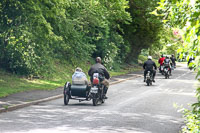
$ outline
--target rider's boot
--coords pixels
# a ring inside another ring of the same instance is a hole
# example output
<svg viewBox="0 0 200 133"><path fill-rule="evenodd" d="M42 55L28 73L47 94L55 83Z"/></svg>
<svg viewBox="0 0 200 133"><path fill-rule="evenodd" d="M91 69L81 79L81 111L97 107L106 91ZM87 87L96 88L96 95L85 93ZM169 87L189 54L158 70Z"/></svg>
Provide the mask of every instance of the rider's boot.
<svg viewBox="0 0 200 133"><path fill-rule="evenodd" d="M144 82L146 82L146 78L144 76Z"/></svg>

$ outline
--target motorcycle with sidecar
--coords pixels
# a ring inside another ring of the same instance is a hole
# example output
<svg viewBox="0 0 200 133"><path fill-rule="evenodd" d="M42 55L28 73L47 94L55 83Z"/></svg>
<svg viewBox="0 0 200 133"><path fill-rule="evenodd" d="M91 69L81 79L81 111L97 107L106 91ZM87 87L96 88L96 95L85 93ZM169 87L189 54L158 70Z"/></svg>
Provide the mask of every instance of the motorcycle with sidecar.
<svg viewBox="0 0 200 133"><path fill-rule="evenodd" d="M91 85L88 84L83 81L73 81L72 85L70 82L66 82L64 86L64 92L63 90L64 98L64 104L67 105L68 105L70 99L77 100L79 100L79 102L84 101L88 101L92 100L93 106L97 106L99 102L100 104L105 102L105 100L104 87L105 87L102 83L101 85L101 80L99 74L100 73L94 73L93 76Z"/></svg>

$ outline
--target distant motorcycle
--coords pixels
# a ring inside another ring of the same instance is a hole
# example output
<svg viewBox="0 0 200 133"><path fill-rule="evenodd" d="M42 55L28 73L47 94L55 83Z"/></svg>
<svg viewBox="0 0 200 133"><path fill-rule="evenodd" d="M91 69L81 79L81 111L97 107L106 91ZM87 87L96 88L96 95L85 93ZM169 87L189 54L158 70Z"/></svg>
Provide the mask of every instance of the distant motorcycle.
<svg viewBox="0 0 200 133"><path fill-rule="evenodd" d="M171 68L173 71L176 67L174 63L171 63Z"/></svg>
<svg viewBox="0 0 200 133"><path fill-rule="evenodd" d="M161 65L160 68L160 72L163 76L164 74L164 65Z"/></svg>
<svg viewBox="0 0 200 133"><path fill-rule="evenodd" d="M146 76L146 80L147 86L152 85L153 77L152 73L150 72L152 71L148 71Z"/></svg>
<svg viewBox="0 0 200 133"><path fill-rule="evenodd" d="M171 68L165 67L164 69L164 73L165 79L169 78L170 75L169 70Z"/></svg>

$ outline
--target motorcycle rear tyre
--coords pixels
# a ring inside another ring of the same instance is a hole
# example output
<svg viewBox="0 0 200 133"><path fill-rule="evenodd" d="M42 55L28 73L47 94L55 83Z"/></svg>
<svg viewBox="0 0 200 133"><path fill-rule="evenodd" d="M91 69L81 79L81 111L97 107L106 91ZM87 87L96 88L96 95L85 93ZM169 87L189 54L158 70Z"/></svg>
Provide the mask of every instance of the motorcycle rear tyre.
<svg viewBox="0 0 200 133"><path fill-rule="evenodd" d="M147 86L151 85L150 84L149 80L148 82L147 80Z"/></svg>
<svg viewBox="0 0 200 133"><path fill-rule="evenodd" d="M98 102L98 100L99 99L95 98L93 100L92 98L93 106L97 106Z"/></svg>
<svg viewBox="0 0 200 133"><path fill-rule="evenodd" d="M102 100L102 103L106 102L105 101L104 97Z"/></svg>
<svg viewBox="0 0 200 133"><path fill-rule="evenodd" d="M169 78L168 77L167 73L165 73L165 79Z"/></svg>

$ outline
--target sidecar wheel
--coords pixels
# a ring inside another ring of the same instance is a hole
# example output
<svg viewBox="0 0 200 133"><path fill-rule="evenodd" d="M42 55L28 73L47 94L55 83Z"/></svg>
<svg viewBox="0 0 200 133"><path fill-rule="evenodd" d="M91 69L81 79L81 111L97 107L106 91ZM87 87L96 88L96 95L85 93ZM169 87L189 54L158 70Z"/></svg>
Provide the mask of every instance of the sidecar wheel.
<svg viewBox="0 0 200 133"><path fill-rule="evenodd" d="M69 95L68 94L64 94L64 104L67 105L68 105L69 101Z"/></svg>

